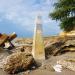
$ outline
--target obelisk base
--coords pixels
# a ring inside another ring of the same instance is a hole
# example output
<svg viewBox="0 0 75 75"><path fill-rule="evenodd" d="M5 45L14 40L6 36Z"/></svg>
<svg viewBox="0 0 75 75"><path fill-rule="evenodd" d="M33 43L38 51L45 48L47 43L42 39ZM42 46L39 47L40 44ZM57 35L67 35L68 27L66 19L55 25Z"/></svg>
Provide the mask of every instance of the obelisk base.
<svg viewBox="0 0 75 75"><path fill-rule="evenodd" d="M34 59L39 60L37 59L41 60L45 60L45 53L43 40L42 36L40 32L36 32L36 34L34 36L33 43L33 47L32 52Z"/></svg>

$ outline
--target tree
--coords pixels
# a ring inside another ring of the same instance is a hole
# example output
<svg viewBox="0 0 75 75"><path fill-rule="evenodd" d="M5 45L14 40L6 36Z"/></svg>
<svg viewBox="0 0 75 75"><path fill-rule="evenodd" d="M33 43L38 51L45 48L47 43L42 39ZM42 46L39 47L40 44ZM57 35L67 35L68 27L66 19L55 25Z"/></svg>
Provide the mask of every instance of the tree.
<svg viewBox="0 0 75 75"><path fill-rule="evenodd" d="M55 5L54 6L55 8L53 12L48 15L51 17L53 18L51 19L58 21L59 19L60 23L60 28L67 32L68 32L75 29L75 0L58 0L58 2L53 4Z"/></svg>

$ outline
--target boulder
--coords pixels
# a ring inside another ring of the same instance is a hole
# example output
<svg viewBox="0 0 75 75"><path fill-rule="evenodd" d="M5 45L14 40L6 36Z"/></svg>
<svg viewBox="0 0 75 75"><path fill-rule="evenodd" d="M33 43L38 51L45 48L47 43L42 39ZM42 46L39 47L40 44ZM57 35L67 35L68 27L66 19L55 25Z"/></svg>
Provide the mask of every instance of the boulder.
<svg viewBox="0 0 75 75"><path fill-rule="evenodd" d="M58 40L50 44L46 45L45 49L46 57L47 58L52 55L57 56L55 55L60 55L67 52L75 52L75 37L62 37L64 38L59 37L59 38L55 40ZM50 42L49 41L49 43L50 43Z"/></svg>
<svg viewBox="0 0 75 75"><path fill-rule="evenodd" d="M68 40L67 42L66 40L65 46L71 46L69 45L74 46L75 46L75 40Z"/></svg>
<svg viewBox="0 0 75 75"><path fill-rule="evenodd" d="M14 53L10 55L6 58L6 62L3 67L5 69L3 70L10 74L13 74L18 73L22 71L24 71L30 69L32 65L34 62L33 56L30 54L23 52L16 52L18 53Z"/></svg>

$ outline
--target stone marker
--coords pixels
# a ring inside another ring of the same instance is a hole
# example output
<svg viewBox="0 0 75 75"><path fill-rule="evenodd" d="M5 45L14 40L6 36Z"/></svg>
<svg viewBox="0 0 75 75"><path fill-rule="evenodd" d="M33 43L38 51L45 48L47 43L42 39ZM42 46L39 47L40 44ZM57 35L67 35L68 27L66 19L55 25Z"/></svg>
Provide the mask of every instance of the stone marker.
<svg viewBox="0 0 75 75"><path fill-rule="evenodd" d="M40 59L44 60L45 59L45 55L44 46L42 34L42 30L41 17L39 14L36 19L36 22L34 31L33 44L32 52L33 56L37 61L39 59L42 60Z"/></svg>

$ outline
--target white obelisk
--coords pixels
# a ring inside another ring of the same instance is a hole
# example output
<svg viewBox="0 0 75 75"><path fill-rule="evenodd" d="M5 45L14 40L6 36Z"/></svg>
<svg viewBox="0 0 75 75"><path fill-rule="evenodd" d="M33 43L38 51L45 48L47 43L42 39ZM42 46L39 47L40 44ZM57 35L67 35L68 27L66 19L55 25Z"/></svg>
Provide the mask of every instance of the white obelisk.
<svg viewBox="0 0 75 75"><path fill-rule="evenodd" d="M42 33L42 25L41 16L39 14L36 18L34 32L33 42L32 53L34 58L37 59L44 60L45 58L45 54L44 45Z"/></svg>

